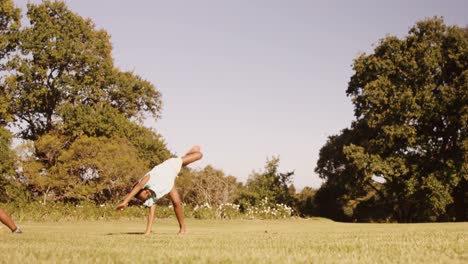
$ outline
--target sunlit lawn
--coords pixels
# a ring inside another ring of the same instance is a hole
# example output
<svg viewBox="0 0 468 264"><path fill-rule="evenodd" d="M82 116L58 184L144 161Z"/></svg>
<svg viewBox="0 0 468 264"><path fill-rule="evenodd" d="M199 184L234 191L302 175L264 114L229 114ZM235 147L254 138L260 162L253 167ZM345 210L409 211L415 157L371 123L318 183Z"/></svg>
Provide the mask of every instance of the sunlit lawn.
<svg viewBox="0 0 468 264"><path fill-rule="evenodd" d="M351 224L337 223L320 219L267 220L187 220L189 234L182 236L177 235L177 222L173 219L156 219L153 234L148 237L141 235L145 225L145 219L133 221L60 222L41 223L37 222L21 223L24 235L11 235L4 227L0 237L0 263L34 263L41 262L64 263L70 262L77 263L171 263L175 262L190 263L261 263L265 262L270 263L468 263L468 223L406 224Z"/></svg>

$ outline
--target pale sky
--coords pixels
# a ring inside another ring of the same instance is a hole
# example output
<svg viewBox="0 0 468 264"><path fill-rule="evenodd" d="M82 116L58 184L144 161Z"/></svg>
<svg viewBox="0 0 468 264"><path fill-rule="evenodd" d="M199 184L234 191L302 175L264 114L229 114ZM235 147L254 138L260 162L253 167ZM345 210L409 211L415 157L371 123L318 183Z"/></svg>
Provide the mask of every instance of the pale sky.
<svg viewBox="0 0 468 264"><path fill-rule="evenodd" d="M209 164L244 182L253 171L263 170L267 157L280 156L280 172L295 170L293 182L298 189L308 186L319 188L321 181L314 171L320 150L330 136L349 126L354 118L351 100L345 94L348 82L353 72L351 67L354 59L362 52L372 53L374 44L387 35L405 36L415 22L435 15L444 17L446 24L464 26L468 25L468 1L458 0L394 0L390 1L368 0L341 1L257 0L136 1L110 0L67 0L69 8L83 17L91 18L99 29L104 29L112 36L113 54L117 66L123 70L130 70L154 84L161 93L164 105L161 118L155 122L148 120L145 125L155 128L164 138L170 150L180 155L194 144L201 144L205 159L191 167L201 168ZM25 11L27 2L38 3L42 1L13 1Z"/></svg>

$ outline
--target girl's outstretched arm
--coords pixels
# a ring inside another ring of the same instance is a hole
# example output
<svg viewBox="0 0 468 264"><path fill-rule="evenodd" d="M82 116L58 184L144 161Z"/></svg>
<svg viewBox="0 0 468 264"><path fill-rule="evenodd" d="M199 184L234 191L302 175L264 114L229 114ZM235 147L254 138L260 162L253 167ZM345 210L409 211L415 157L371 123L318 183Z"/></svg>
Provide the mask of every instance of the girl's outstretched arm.
<svg viewBox="0 0 468 264"><path fill-rule="evenodd" d="M147 225L146 230L144 234L145 235L149 235L151 232L154 218L155 214L156 204L153 204L149 209L149 213L147 217Z"/></svg>
<svg viewBox="0 0 468 264"><path fill-rule="evenodd" d="M149 180L150 176L149 175L145 175L133 188L131 192L126 196L125 197L122 203L119 204L116 209L119 210L123 210L128 206L128 202L142 189L143 189L146 184Z"/></svg>

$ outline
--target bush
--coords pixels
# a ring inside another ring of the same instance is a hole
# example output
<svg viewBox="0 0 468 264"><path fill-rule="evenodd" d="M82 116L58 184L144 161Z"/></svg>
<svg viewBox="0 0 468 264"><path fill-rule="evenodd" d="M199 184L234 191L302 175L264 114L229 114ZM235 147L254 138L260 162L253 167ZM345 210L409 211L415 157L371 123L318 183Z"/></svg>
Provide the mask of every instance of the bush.
<svg viewBox="0 0 468 264"><path fill-rule="evenodd" d="M216 210L213 208L207 203L204 204L200 206L198 204L193 210L193 214L194 218L201 219L215 219L216 217Z"/></svg>
<svg viewBox="0 0 468 264"><path fill-rule="evenodd" d="M100 205L95 205L91 203L84 202L76 205L68 203L49 203L45 205L38 202L30 202L32 203L16 204L11 203L5 204L0 204L0 207L5 208L8 212L15 220L20 222L25 221L61 221L84 220L103 220L126 219L139 218L147 216L147 211L142 209L141 207L129 206L125 211L116 211L114 205L108 205L104 204Z"/></svg>
<svg viewBox="0 0 468 264"><path fill-rule="evenodd" d="M221 218L226 219L236 219L241 217L240 206L236 204L228 203L224 204L222 204L218 206L218 211L217 215Z"/></svg>
<svg viewBox="0 0 468 264"><path fill-rule="evenodd" d="M245 213L247 218L252 219L274 219L287 218L292 217L293 209L287 205L281 204L270 205L266 197L262 200L258 206L248 206Z"/></svg>
<svg viewBox="0 0 468 264"><path fill-rule="evenodd" d="M79 204L63 203L51 203L43 204L39 202L31 202L29 203L0 203L0 208L4 208L17 222L30 221L53 221L100 220L114 220L123 219L146 218L148 214L148 208L138 205L130 206L125 210L116 212L114 204L104 204L98 205L88 202L83 202ZM230 203L222 204L216 208L211 206L207 203L193 207L184 204L184 215L186 218L207 219L239 219L243 218L252 219L279 219L291 217L293 210L289 206L282 204L277 204L272 206L267 204L267 199L264 199L258 207L250 206L242 213L239 205ZM170 218L175 217L172 205L157 205L155 215L156 218Z"/></svg>

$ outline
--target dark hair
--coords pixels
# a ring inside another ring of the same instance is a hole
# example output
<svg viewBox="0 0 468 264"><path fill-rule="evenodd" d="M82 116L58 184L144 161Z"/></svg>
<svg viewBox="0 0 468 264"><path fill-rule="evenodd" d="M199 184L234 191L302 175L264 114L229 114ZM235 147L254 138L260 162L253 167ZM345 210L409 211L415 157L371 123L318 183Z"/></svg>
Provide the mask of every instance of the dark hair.
<svg viewBox="0 0 468 264"><path fill-rule="evenodd" d="M142 189L138 191L135 195L135 197L138 201L140 199L138 198L141 193L146 190L149 190L151 193L151 195L155 195L154 191L150 190L152 189L146 188L142 188ZM132 188L132 189L138 184L139 183L135 184Z"/></svg>
<svg viewBox="0 0 468 264"><path fill-rule="evenodd" d="M135 194L135 198L137 198L138 200L139 195L146 189L144 188L142 189Z"/></svg>

